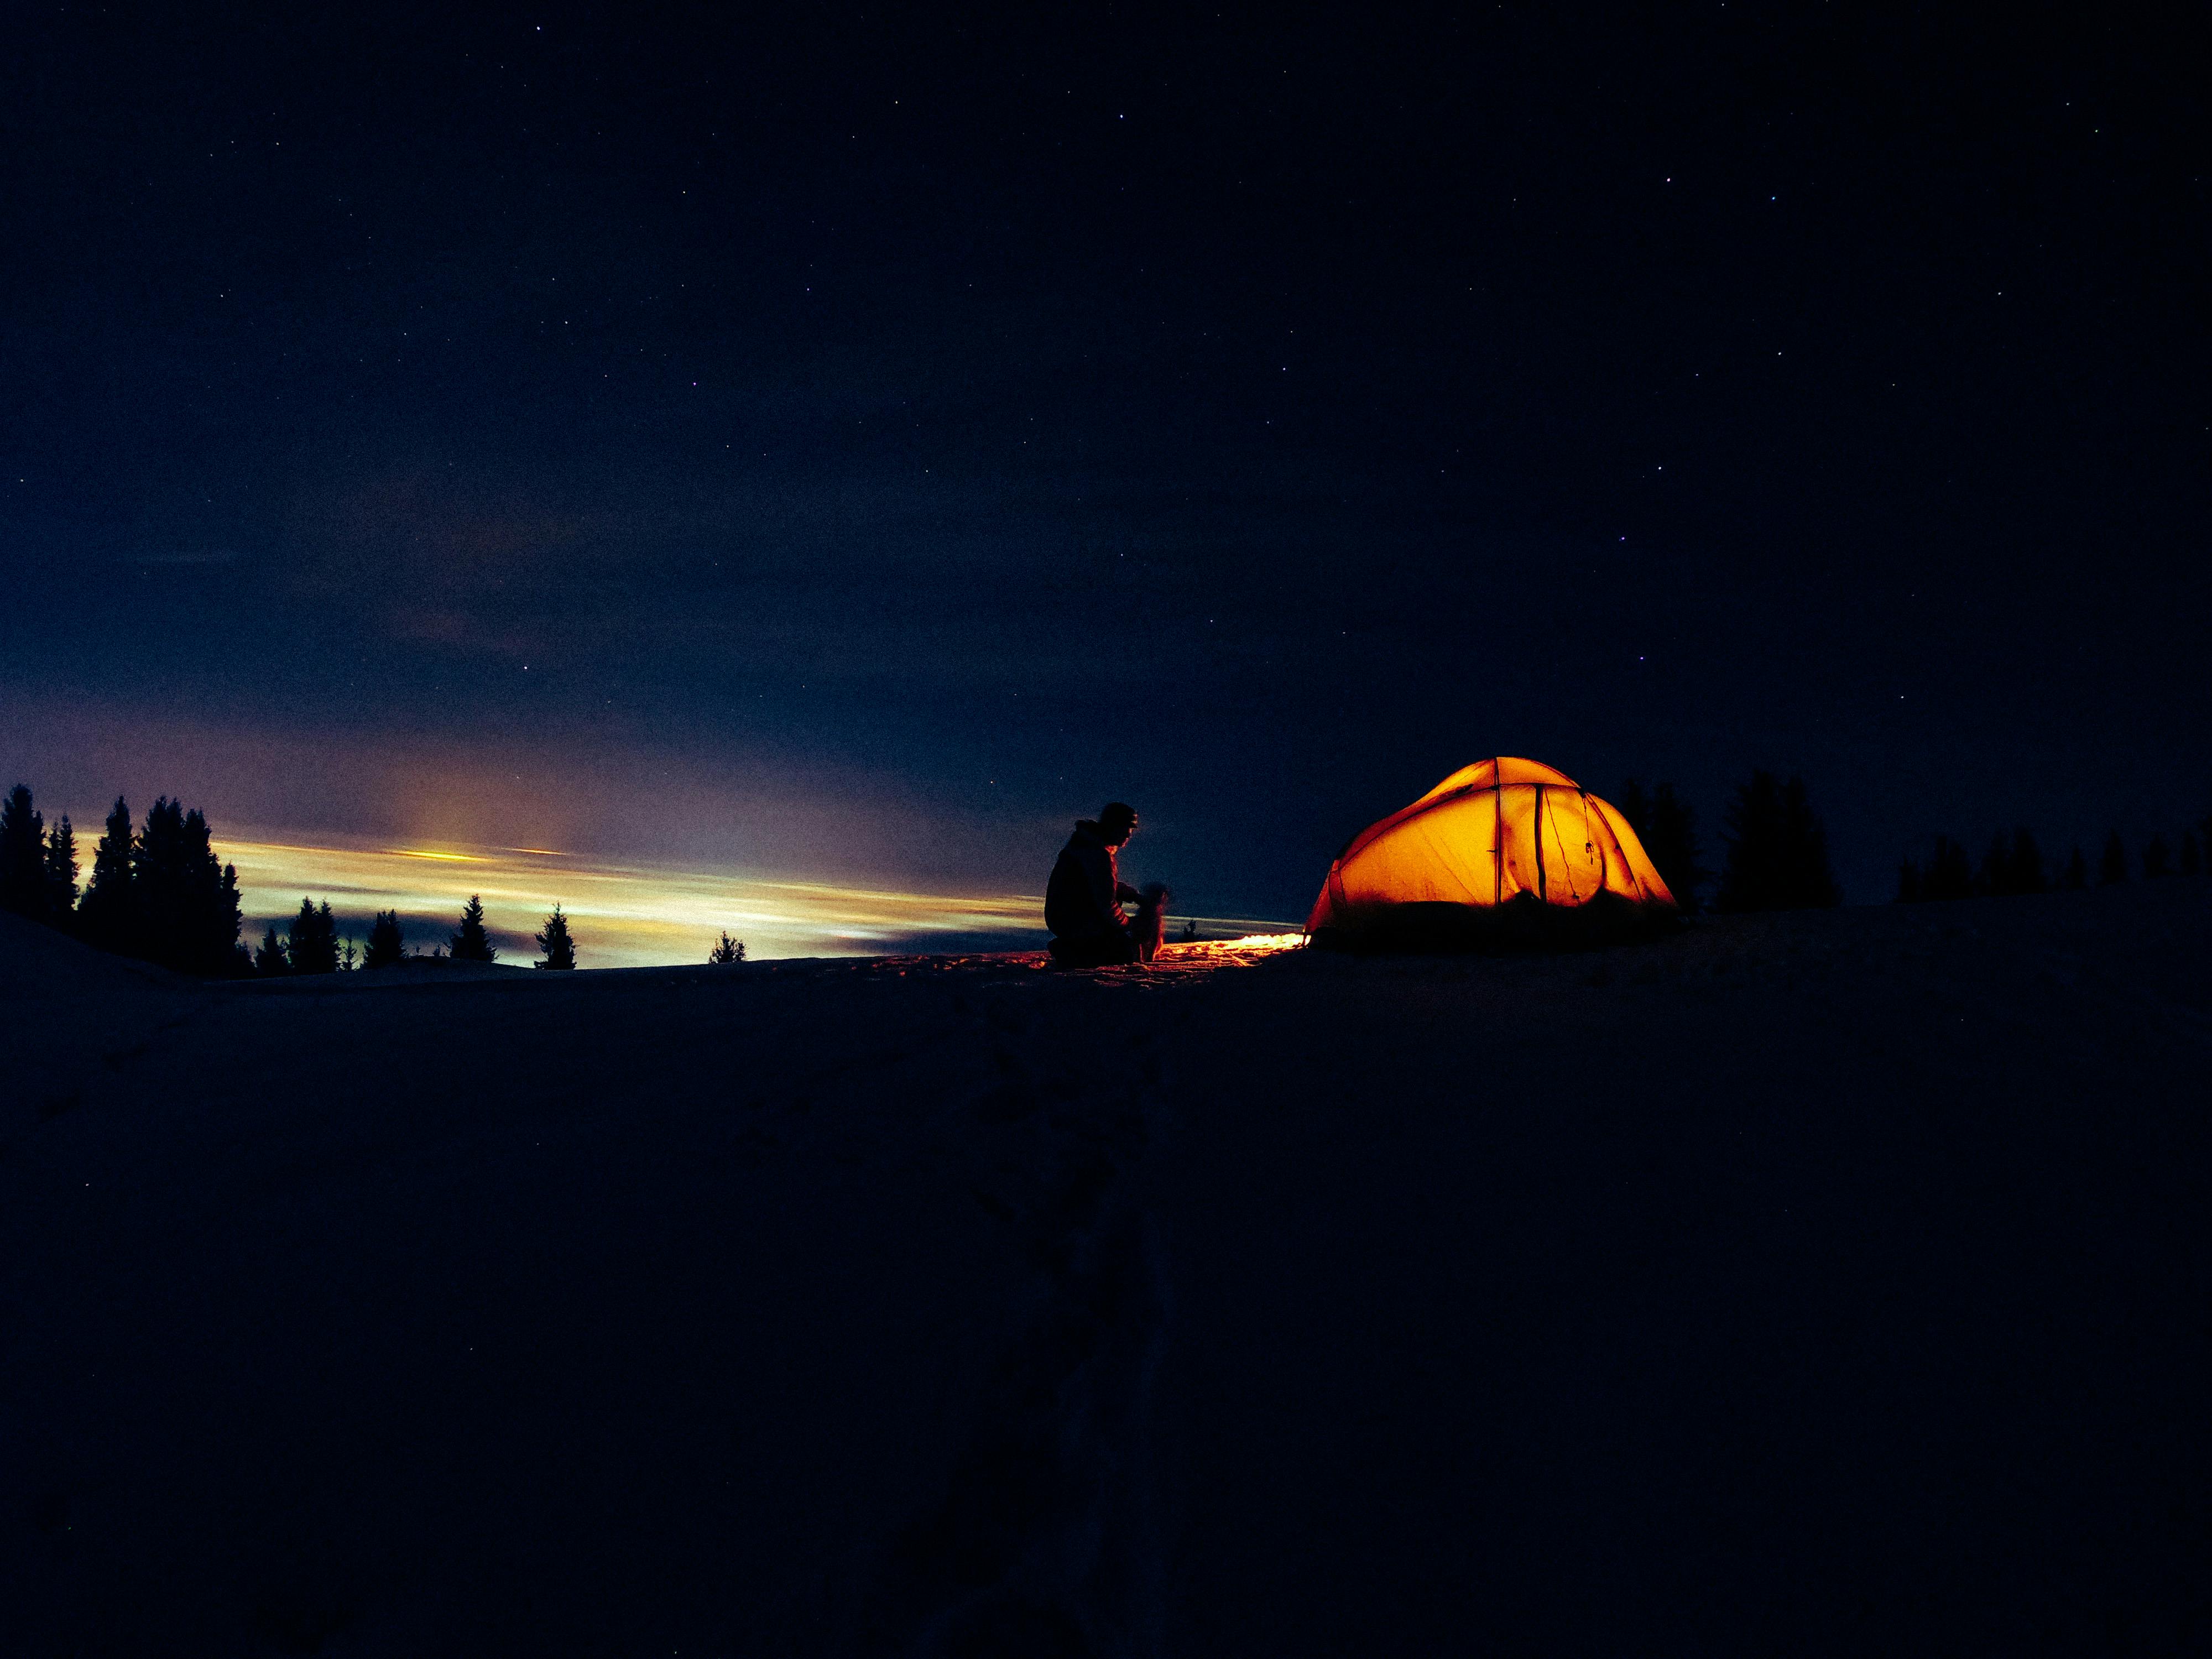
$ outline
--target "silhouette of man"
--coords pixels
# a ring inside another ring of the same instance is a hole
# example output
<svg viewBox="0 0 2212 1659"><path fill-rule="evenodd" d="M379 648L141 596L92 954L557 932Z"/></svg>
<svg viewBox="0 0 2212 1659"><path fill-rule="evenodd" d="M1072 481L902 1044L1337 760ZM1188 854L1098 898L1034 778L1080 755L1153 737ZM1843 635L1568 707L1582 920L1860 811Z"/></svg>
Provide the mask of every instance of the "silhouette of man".
<svg viewBox="0 0 2212 1659"><path fill-rule="evenodd" d="M1140 893L1119 880L1115 854L1138 827L1135 810L1122 802L1109 802L1096 820L1079 820L1071 838L1059 855L1048 882L1045 918L1053 936L1049 948L1056 965L1074 969L1134 962L1138 953L1119 906L1124 901L1138 901Z"/></svg>

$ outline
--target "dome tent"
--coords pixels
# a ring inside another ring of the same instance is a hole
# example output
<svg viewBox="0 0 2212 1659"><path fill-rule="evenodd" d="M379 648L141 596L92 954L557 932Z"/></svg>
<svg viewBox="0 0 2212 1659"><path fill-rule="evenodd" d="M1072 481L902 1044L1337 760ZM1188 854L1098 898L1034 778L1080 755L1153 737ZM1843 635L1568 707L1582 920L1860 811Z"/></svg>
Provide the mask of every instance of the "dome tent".
<svg viewBox="0 0 2212 1659"><path fill-rule="evenodd" d="M1500 757L1456 770L1411 805L1360 831L1334 861L1306 926L1316 944L1354 948L1415 948L1464 945L1591 941L1620 935L1677 915L1677 905L1621 812L1554 769L1525 758Z"/></svg>

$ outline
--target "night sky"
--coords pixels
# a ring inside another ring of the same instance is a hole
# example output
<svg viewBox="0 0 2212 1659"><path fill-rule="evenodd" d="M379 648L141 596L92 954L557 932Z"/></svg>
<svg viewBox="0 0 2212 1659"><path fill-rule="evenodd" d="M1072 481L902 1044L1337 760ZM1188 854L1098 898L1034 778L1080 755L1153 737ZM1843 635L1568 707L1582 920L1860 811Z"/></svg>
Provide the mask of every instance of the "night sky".
<svg viewBox="0 0 2212 1659"><path fill-rule="evenodd" d="M1720 3L1587 12L1509 5L1394 23L1390 9L1267 25L1120 9L1001 16L708 7L607 13L301 9L225 22L210 9L12 8L0 83L0 764L88 830L116 793L183 794L224 828L434 837L939 888L1037 892L1069 820L1121 796L1145 815L1127 863L1201 914L1299 919L1341 842L1474 757L1528 754L1608 794L1628 775L1677 782L1712 844L1727 790L1759 764L1807 777L1853 901L1886 899L1900 853L2026 823L2049 848L2177 830L2212 808L2205 546L2212 423L2202 44L2081 8L2072 20Z"/></svg>

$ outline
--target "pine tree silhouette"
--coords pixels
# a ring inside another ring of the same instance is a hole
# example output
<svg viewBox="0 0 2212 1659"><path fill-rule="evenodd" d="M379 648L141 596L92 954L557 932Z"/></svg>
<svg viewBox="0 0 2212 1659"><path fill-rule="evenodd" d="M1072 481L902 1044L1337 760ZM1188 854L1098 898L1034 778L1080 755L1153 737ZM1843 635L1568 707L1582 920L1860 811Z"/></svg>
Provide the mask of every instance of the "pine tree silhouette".
<svg viewBox="0 0 2212 1659"><path fill-rule="evenodd" d="M489 941L483 926L483 911L479 896L472 894L465 907L457 933L449 939L449 955L453 960L487 963L496 962L497 951Z"/></svg>
<svg viewBox="0 0 2212 1659"><path fill-rule="evenodd" d="M53 926L67 928L73 925L77 898L79 866L71 822L65 813L49 831L45 852L44 870L46 919Z"/></svg>
<svg viewBox="0 0 2212 1659"><path fill-rule="evenodd" d="M2142 874L2146 879L2161 878L2172 874L2172 853L2162 834L2154 834L2145 849L2142 859Z"/></svg>
<svg viewBox="0 0 2212 1659"><path fill-rule="evenodd" d="M1739 789L1723 820L1728 858L1714 905L1717 911L1730 913L1830 907L1841 903L1841 894L1829 863L1824 828L1812 809L1802 779L1792 776L1785 785L1761 769Z"/></svg>
<svg viewBox="0 0 2212 1659"><path fill-rule="evenodd" d="M2054 885L2060 890L2076 890L2085 889L2088 884L2087 860L2081 848L2077 843L2072 849L2065 864L2055 881Z"/></svg>
<svg viewBox="0 0 2212 1659"><path fill-rule="evenodd" d="M716 945L711 949L708 962L709 965L730 965L742 963L745 958L745 947L743 942L735 939L724 929Z"/></svg>
<svg viewBox="0 0 2212 1659"><path fill-rule="evenodd" d="M1978 870L1972 878L1972 890L1978 896L2001 896L2009 892L2010 863L2010 844L2002 831L1995 835Z"/></svg>
<svg viewBox="0 0 2212 1659"><path fill-rule="evenodd" d="M131 814L125 799L118 796L106 822L103 834L96 845L92 873L79 904L78 921L82 937L104 950L137 955L138 928L136 899L132 886L134 838Z"/></svg>
<svg viewBox="0 0 2212 1659"><path fill-rule="evenodd" d="M2185 876L2194 876L2201 873L2203 866L2202 849L2196 832L2192 830L2185 831L2181 841L2179 866L2179 873Z"/></svg>
<svg viewBox="0 0 2212 1659"><path fill-rule="evenodd" d="M42 817L34 808L30 788L18 783L0 805L0 908L34 919L44 920L47 901L44 826Z"/></svg>
<svg viewBox="0 0 2212 1659"><path fill-rule="evenodd" d="M2010 892L2021 895L2036 894L2048 890L2049 883L2041 851L2032 832L2024 825L2014 830L2010 860Z"/></svg>
<svg viewBox="0 0 2212 1659"><path fill-rule="evenodd" d="M290 972L287 942L279 936L272 921L267 926L262 943L254 951L252 960L254 972L260 976L282 976Z"/></svg>
<svg viewBox="0 0 2212 1659"><path fill-rule="evenodd" d="M1684 914L1694 914L1702 907L1698 890L1711 878L1702 866L1692 810L1678 798L1672 783L1661 782L1647 798L1638 780L1626 780L1618 805L1661 878Z"/></svg>
<svg viewBox="0 0 2212 1659"><path fill-rule="evenodd" d="M225 975L238 971L240 915L235 868L220 864L213 854L210 829L202 813L164 797L157 799L131 851L131 884L135 933L133 952L178 971L203 975Z"/></svg>
<svg viewBox="0 0 2212 1659"><path fill-rule="evenodd" d="M1974 883L1970 859L1965 846L1945 836L1938 836L1923 882L1923 898L1931 902L1960 900L1974 896Z"/></svg>
<svg viewBox="0 0 2212 1659"><path fill-rule="evenodd" d="M1975 892L1996 896L2019 896L2047 890L2047 884L2041 853L2030 830L2021 826L2008 840L2001 830L1995 836L1974 883Z"/></svg>
<svg viewBox="0 0 2212 1659"><path fill-rule="evenodd" d="M405 957L404 935L397 911L377 912L368 937L362 966L368 970L395 965Z"/></svg>
<svg viewBox="0 0 2212 1659"><path fill-rule="evenodd" d="M576 966L574 949L568 922L557 901L554 911L547 917L544 931L533 936L539 949L545 953L544 959L532 964L538 968L557 970L574 970Z"/></svg>
<svg viewBox="0 0 2212 1659"><path fill-rule="evenodd" d="M2128 877L2128 862L2124 845L2117 830L2110 833L2100 860L2098 883L2100 887L2124 883Z"/></svg>
<svg viewBox="0 0 2212 1659"><path fill-rule="evenodd" d="M232 975L243 969L244 957L238 943L242 915L235 866L219 862L212 849L210 827L197 807L186 814L185 826L193 906L190 940L187 948L188 970L211 975Z"/></svg>
<svg viewBox="0 0 2212 1659"><path fill-rule="evenodd" d="M192 888L182 805L165 796L156 799L132 848L132 884L139 927L135 953L169 967L180 969L191 929Z"/></svg>
<svg viewBox="0 0 2212 1659"><path fill-rule="evenodd" d="M287 950L291 972L297 975L320 975L338 972L340 958L335 918L326 900L318 908L311 898L303 896L301 908L294 920Z"/></svg>
<svg viewBox="0 0 2212 1659"><path fill-rule="evenodd" d="M1908 855L1899 860L1897 892L1893 902L1899 903L1916 903L1924 901L1925 874L1917 862Z"/></svg>

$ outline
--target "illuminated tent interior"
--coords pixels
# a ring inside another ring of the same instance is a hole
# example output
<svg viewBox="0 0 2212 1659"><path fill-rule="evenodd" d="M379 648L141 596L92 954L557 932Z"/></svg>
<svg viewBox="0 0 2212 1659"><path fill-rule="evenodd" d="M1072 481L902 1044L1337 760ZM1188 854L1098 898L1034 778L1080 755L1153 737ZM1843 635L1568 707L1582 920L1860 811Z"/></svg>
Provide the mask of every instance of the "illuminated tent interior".
<svg viewBox="0 0 2212 1659"><path fill-rule="evenodd" d="M1678 907L1622 813L1553 768L1520 757L1494 757L1458 769L1412 804L1360 831L1334 861L1306 926L1316 943L1353 948L1409 948L1491 942L1536 944L1614 936L1674 917Z"/></svg>

